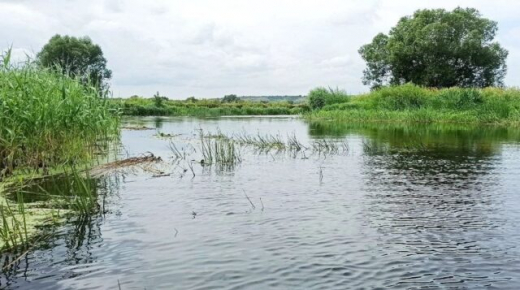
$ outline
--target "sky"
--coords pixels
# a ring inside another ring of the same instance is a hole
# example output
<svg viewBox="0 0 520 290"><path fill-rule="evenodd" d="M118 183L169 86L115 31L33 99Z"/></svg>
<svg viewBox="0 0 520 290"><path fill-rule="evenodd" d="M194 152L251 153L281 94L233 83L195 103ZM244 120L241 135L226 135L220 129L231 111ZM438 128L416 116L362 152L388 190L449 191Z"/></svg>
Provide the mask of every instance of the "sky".
<svg viewBox="0 0 520 290"><path fill-rule="evenodd" d="M359 47L370 42L378 32L387 33L402 16L411 15L416 9L431 8L444 8L450 10L458 6L476 8L486 17L498 22L499 28L496 40L509 51L507 76L505 82L507 86L520 87L520 0L442 0L430 1L408 0L208 0L146 0L0 0L0 49L4 50L12 45L14 58L20 60L28 56L33 57L53 35L88 36L101 47L113 73L110 82L114 97L128 97L132 95L151 96L157 91L171 99L184 99L191 96L199 98L216 98L228 94L247 95L306 95L313 87L322 86L343 89L350 93L361 93L369 90L361 81L364 63L358 53Z"/></svg>

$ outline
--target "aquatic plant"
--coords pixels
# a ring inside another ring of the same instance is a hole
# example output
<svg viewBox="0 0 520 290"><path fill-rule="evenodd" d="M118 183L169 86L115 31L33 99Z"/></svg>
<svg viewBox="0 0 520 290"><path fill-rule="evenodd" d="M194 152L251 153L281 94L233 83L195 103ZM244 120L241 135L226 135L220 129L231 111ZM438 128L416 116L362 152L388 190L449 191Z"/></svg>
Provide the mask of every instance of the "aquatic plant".
<svg viewBox="0 0 520 290"><path fill-rule="evenodd" d="M229 139L213 139L205 138L202 131L200 135L200 140L201 150L203 157L203 163L209 165L214 164L218 165L233 166L241 162L240 151L236 147L234 141Z"/></svg>
<svg viewBox="0 0 520 290"><path fill-rule="evenodd" d="M345 153L349 151L349 147L347 143L345 142L337 142L332 140L326 139L318 139L313 141L311 144L312 151L315 153L322 154L336 154Z"/></svg>

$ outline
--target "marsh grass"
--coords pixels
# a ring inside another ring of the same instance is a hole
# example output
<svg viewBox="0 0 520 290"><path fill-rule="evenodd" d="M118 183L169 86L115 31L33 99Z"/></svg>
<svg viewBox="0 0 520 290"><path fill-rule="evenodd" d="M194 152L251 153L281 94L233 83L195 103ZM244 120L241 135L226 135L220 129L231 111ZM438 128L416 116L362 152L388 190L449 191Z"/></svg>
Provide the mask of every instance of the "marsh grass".
<svg viewBox="0 0 520 290"><path fill-rule="evenodd" d="M190 169L194 177L195 173L193 166L193 162L200 163L203 167L209 165L218 165L220 169L225 167L232 168L236 165L242 162L242 151L250 148L253 154L266 155L275 160L273 153L277 156L281 154L286 154L293 158L301 157L303 159L309 159L310 156L315 155L319 157L325 157L329 155L347 154L349 151L348 143L342 139L319 139L313 140L307 145L298 139L295 134L288 134L285 139L281 135L269 134L250 134L243 132L227 135L219 130L215 133L205 132L200 128L197 146L201 149L197 151L189 142L189 140L183 140L187 142L184 147L179 146L171 140L168 146L172 154L173 163L182 170L181 177ZM200 153L198 157L194 156L195 153ZM201 160L196 158L203 158L200 162L195 160ZM186 149L190 146L191 150Z"/></svg>
<svg viewBox="0 0 520 290"><path fill-rule="evenodd" d="M15 171L25 174L41 171L46 172L51 168L83 163L93 159L99 152L106 149L106 145L115 135L119 123L115 113L111 111L106 97L107 93L98 91L95 87L86 85L77 80L37 66L29 61L19 65L11 65L10 60L10 50L1 57L0 68L0 179L13 175Z"/></svg>
<svg viewBox="0 0 520 290"><path fill-rule="evenodd" d="M202 152L204 163L210 165L215 164L219 166L232 167L236 165L242 161L240 153L233 140L225 138L219 139L215 139L205 138L203 132L201 132L200 137L201 152Z"/></svg>
<svg viewBox="0 0 520 290"><path fill-rule="evenodd" d="M344 142L345 141L339 142L334 141L327 139L316 139L318 140L314 140L311 144L311 147L313 152L317 152L319 154L325 154L334 155L343 153L347 153L349 152L349 148L348 143Z"/></svg>

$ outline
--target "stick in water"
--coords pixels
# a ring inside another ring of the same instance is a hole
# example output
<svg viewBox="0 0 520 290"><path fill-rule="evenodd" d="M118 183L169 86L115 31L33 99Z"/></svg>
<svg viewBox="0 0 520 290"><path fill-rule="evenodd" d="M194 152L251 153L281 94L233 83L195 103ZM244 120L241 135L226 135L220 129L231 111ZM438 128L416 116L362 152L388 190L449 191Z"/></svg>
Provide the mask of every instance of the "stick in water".
<svg viewBox="0 0 520 290"><path fill-rule="evenodd" d="M250 203L253 209L255 209L256 208L252 201L251 200L247 195L244 190L244 193L246 197Z"/></svg>

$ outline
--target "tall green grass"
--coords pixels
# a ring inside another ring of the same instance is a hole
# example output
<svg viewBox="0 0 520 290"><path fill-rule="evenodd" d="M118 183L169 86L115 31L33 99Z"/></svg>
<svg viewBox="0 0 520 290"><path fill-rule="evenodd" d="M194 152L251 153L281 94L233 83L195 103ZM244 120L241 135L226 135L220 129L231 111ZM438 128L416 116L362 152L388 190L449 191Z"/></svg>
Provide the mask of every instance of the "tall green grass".
<svg viewBox="0 0 520 290"><path fill-rule="evenodd" d="M52 168L63 165L70 165L85 162L93 157L100 145L100 140L106 140L117 128L118 123L117 118L111 111L105 92L100 92L94 87L82 85L79 81L40 67L28 61L22 64L13 65L10 61L10 51L0 57L0 179L13 174L15 170L32 171L42 168Z"/></svg>
<svg viewBox="0 0 520 290"><path fill-rule="evenodd" d="M458 88L440 89L428 89L409 84L401 86L388 87L366 94L355 96L346 96L341 99L335 98L333 102L327 103L320 109L315 110L306 116L310 119L329 119L341 121L381 122L389 121L400 122L431 123L456 123L510 125L520 125L520 90L516 89L489 88L481 89Z"/></svg>

